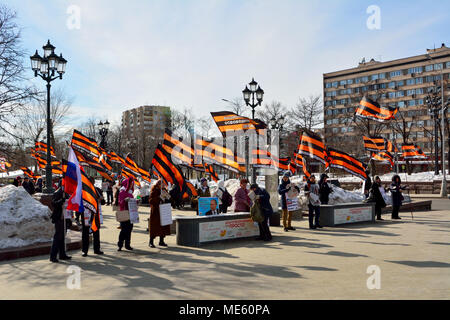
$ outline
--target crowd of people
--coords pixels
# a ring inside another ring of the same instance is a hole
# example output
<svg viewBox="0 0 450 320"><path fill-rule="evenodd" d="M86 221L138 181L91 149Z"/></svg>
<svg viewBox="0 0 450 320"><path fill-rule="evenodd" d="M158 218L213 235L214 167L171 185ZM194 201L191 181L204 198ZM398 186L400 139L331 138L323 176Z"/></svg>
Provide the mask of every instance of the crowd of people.
<svg viewBox="0 0 450 320"><path fill-rule="evenodd" d="M96 213L85 207L84 212L75 212L75 220L81 228L82 234L82 256L87 257L89 249L89 238L92 233L94 254L101 255L100 235L101 205L108 205L113 206L113 210L128 211L129 200L138 197L141 204L149 204L150 208L149 226L147 230L149 234L149 247L155 248L154 240L159 236L159 246L167 246L164 240L166 236L170 235L170 226L161 226L160 215L160 204L170 203L173 208L180 209L184 201L176 186L167 186L161 179L155 182L148 193L146 185L136 194L134 178L121 178L115 182L106 181L102 183L101 188L95 187L99 210ZM234 212L251 212L256 206L260 213L260 217L258 221L259 233L257 240L271 241L272 237L269 226L271 217L274 212L270 199L270 194L263 188L255 184L249 185L248 179L241 179L239 187L233 197L226 188L224 179L219 181L213 193L206 178L202 178L197 188L198 195L190 199L191 206L199 215L198 204L199 198L212 197L211 208L205 215L226 214L234 201ZM386 205L386 192L390 190L392 198L392 219L400 219L399 212L403 199L402 191L408 188L402 185L400 177L395 175L389 188L382 187L381 179L377 176L372 180L367 172L367 178L364 182L363 191L366 198L365 202L371 202L375 203L376 220L383 220L381 216L382 210ZM59 182L54 180L53 209L51 218L56 227L49 261L58 262L57 255L62 261L72 258L66 254L64 246L64 235L71 222L65 219L64 213L69 195L64 192L64 187L60 178ZM322 229L320 222L320 206L328 204L333 187L328 181L328 177L324 172L317 183L314 174L308 178L304 186L304 193L307 198L309 229ZM282 225L285 232L297 230L292 226L292 219L294 212L289 206L288 199L296 198L300 192L299 186L291 182L291 171L284 172L278 187L279 201L282 214ZM131 237L133 229L133 223L130 219L120 222L117 246L119 252L124 248L131 251ZM27 177L17 177L13 183L16 187L21 186L31 195L43 191L43 181L40 177L35 181ZM96 224L98 227L94 232L91 227L94 219L98 219ZM94 179L90 178L93 185L95 185Z"/></svg>

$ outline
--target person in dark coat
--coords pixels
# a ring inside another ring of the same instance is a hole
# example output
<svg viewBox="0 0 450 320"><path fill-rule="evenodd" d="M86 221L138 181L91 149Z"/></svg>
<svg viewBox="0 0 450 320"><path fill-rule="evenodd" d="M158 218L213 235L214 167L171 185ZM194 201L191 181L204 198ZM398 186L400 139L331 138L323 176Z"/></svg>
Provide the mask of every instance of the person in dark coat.
<svg viewBox="0 0 450 320"><path fill-rule="evenodd" d="M320 204L321 204L319 196L319 187L316 183L315 176L311 175L304 188L305 194L308 198L309 220L309 228L312 229L323 228L320 224Z"/></svg>
<svg viewBox="0 0 450 320"><path fill-rule="evenodd" d="M36 182L35 189L36 193L42 193L43 183L42 177L39 177Z"/></svg>
<svg viewBox="0 0 450 320"><path fill-rule="evenodd" d="M35 189L33 181L31 181L28 177L24 177L23 184L22 182L22 187L31 195L33 195L35 193Z"/></svg>
<svg viewBox="0 0 450 320"><path fill-rule="evenodd" d="M367 170L365 172L367 176L367 177L364 183L364 194L366 198L368 198L370 193L370 190L372 186L372 181L369 174L371 173L369 172L371 171Z"/></svg>
<svg viewBox="0 0 450 320"><path fill-rule="evenodd" d="M17 187L21 186L22 184L22 178L19 176L15 178L13 182L13 185Z"/></svg>
<svg viewBox="0 0 450 320"><path fill-rule="evenodd" d="M106 190L107 196L107 200L106 205L113 205L113 182L109 181L107 183L107 192Z"/></svg>
<svg viewBox="0 0 450 320"><path fill-rule="evenodd" d="M54 263L60 262L57 258L59 252L59 260L69 260L72 258L66 254L65 247L65 236L64 223L63 206L65 202L69 197L63 190L62 181L61 181L57 190L53 195L52 200L52 205L53 209L51 217L52 223L55 224L55 232L51 249L50 256L50 261Z"/></svg>
<svg viewBox="0 0 450 320"><path fill-rule="evenodd" d="M392 183L390 187L390 189L392 197L392 219L401 219L399 216L399 211L402 204L403 198L403 196L401 190L407 189L405 188L407 187L402 187L401 184L401 180L399 175L395 175L392 179Z"/></svg>
<svg viewBox="0 0 450 320"><path fill-rule="evenodd" d="M209 188L207 179L203 177L201 180L201 183L199 188L197 188L197 190L198 196L192 198L191 203L191 207L197 211L197 215L199 214L198 209L198 199L201 197L211 197L210 189Z"/></svg>
<svg viewBox="0 0 450 320"><path fill-rule="evenodd" d="M386 204L383 197L382 193L380 189L384 187L381 186L381 179L377 176L376 176L372 185L370 192L370 202L374 202L375 204L375 211L377 219L378 220L385 220L381 218L381 214L382 208L386 207Z"/></svg>
<svg viewBox="0 0 450 320"><path fill-rule="evenodd" d="M251 190L255 193L256 197L255 201L259 201L264 217L263 221L258 223L259 230L261 235L256 240L261 240L268 241L272 240L272 237L269 226L269 222L270 218L273 213L273 209L270 202L270 196L268 192L264 188L260 188L257 184L251 184Z"/></svg>
<svg viewBox="0 0 450 320"><path fill-rule="evenodd" d="M161 226L160 217L160 211L159 207L163 202L161 196L163 192L167 197L168 195L167 191L162 187L162 181L158 180L151 190L150 195L150 207L151 205L150 214L149 229L150 233L150 237L149 246L155 249L154 240L158 235L160 238L159 245L162 246L168 246L164 241L164 237L170 234L170 225L165 226Z"/></svg>
<svg viewBox="0 0 450 320"><path fill-rule="evenodd" d="M278 192L281 196L282 211L282 215L284 231L286 232L290 230L296 230L295 228L291 226L291 222L293 213L293 211L288 211L287 204L286 196L289 191L293 188L295 188L299 193L300 189L296 186L292 184L291 184L290 180L291 172L289 171L285 171L283 175L282 180L278 188Z"/></svg>
<svg viewBox="0 0 450 320"><path fill-rule="evenodd" d="M332 189L329 185L328 182L328 176L324 173L323 173L320 178L319 183L319 197L321 204L325 204L325 205L329 203L329 194L334 191Z"/></svg>
<svg viewBox="0 0 450 320"><path fill-rule="evenodd" d="M94 254L103 255L104 253L100 248L100 225L99 212L95 212L91 210L84 206L84 211L81 215L82 221L82 252L83 252L82 256L85 257L88 255L89 247L89 235L94 218L99 229L95 231L92 230ZM99 199L96 206L101 206L101 199L103 199L103 195L100 188L94 187L96 192L96 197ZM89 179L93 186L96 181L91 176ZM87 223L85 218L89 213L90 215L88 220L89 224Z"/></svg>

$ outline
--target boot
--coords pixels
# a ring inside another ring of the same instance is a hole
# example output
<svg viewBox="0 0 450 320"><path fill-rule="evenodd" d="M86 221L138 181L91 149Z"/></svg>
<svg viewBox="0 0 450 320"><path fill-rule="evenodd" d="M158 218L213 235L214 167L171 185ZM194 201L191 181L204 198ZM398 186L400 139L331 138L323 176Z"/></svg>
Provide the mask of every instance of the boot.
<svg viewBox="0 0 450 320"><path fill-rule="evenodd" d="M160 246L168 247L166 246L168 245L164 242L164 238L160 238L159 245Z"/></svg>
<svg viewBox="0 0 450 320"><path fill-rule="evenodd" d="M154 238L150 238L149 245L151 248L155 248L154 242Z"/></svg>

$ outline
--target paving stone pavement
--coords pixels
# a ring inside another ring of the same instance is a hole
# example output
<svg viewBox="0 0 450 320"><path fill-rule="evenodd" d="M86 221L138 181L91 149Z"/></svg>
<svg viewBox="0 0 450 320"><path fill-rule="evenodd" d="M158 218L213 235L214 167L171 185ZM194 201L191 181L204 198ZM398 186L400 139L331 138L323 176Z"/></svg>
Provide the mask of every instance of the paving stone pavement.
<svg viewBox="0 0 450 320"><path fill-rule="evenodd" d="M1 299L450 299L450 199L433 199L433 212L414 212L414 221L408 213L402 213L403 220L391 221L389 215L384 215L385 221L372 224L360 224L309 231L307 219L292 223L298 230L285 233L281 228L272 228L273 242L262 242L251 240L240 240L209 245L201 248L192 248L177 246L175 236L166 237L168 248L148 248L149 237L146 231L149 208L141 208L141 222L133 229L132 244L135 250L118 252L116 246L119 230L110 207L104 207L104 225L101 230L103 256L93 255L92 245L88 257L83 258L78 250L69 252L73 259L69 262L54 264L50 263L47 256L43 256L0 262L0 277ZM380 289L368 290L367 285L367 268L372 265L379 266L381 274ZM81 289L67 289L67 279L74 274L67 273L69 265L81 268Z"/></svg>

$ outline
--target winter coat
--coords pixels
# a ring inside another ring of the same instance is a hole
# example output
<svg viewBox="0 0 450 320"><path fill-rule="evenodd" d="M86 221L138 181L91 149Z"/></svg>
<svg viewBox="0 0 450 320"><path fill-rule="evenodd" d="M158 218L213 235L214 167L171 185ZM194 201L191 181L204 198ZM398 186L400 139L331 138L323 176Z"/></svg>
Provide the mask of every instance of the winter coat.
<svg viewBox="0 0 450 320"><path fill-rule="evenodd" d="M23 188L31 195L33 195L35 193L35 189L33 181L25 181L22 185Z"/></svg>
<svg viewBox="0 0 450 320"><path fill-rule="evenodd" d="M235 195L235 212L249 212L250 210L251 204L251 200L248 195L248 190L241 187L237 190L237 191Z"/></svg>
<svg viewBox="0 0 450 320"><path fill-rule="evenodd" d="M129 180L131 179L127 179L122 182L122 188L120 189L118 201L119 203L119 207L121 211L126 210L128 210L128 202L125 200L128 198L133 198L133 194L132 194L134 187L134 181Z"/></svg>
<svg viewBox="0 0 450 320"><path fill-rule="evenodd" d="M322 184L319 184L319 197L321 204L328 204L329 200L329 194L334 191L332 189L327 182L322 182Z"/></svg>
<svg viewBox="0 0 450 320"><path fill-rule="evenodd" d="M288 187L291 183L289 179L285 182L286 181L282 180L278 188L278 192L281 196L281 199L282 209L287 209L287 206L286 195L292 187L294 187L299 193L300 189L297 186L292 186L292 185Z"/></svg>
<svg viewBox="0 0 450 320"><path fill-rule="evenodd" d="M156 185L152 189L150 193L150 200L149 198L150 206L150 212L149 229L150 237L153 237L170 235L170 225L165 226L161 226L160 217L160 211L159 206L163 202L161 198L161 187Z"/></svg>
<svg viewBox="0 0 450 320"><path fill-rule="evenodd" d="M402 200L403 196L401 190L403 189L399 183L392 182L390 189L392 197L392 205L400 207L402 204Z"/></svg>
<svg viewBox="0 0 450 320"><path fill-rule="evenodd" d="M51 217L52 223L54 223L59 220L63 219L62 215L63 213L63 206L65 202L65 194L62 188L58 188L52 197L52 205L53 209Z"/></svg>
<svg viewBox="0 0 450 320"><path fill-rule="evenodd" d="M312 184L313 183L307 183L304 190L306 195L307 195L309 200L309 204L313 206L320 206L321 203L319 197L319 187L316 183ZM311 196L311 193L317 195L318 200L313 200Z"/></svg>
<svg viewBox="0 0 450 320"><path fill-rule="evenodd" d="M365 181L364 188L364 192L365 194L369 193L370 190L372 186L372 181L369 175L367 175L367 177Z"/></svg>
<svg viewBox="0 0 450 320"><path fill-rule="evenodd" d="M370 190L370 194L371 202L375 202L376 209L377 208L382 208L386 207L386 204L383 197L382 193L381 193L379 188L382 186L376 182L372 184L372 188Z"/></svg>
<svg viewBox="0 0 450 320"><path fill-rule="evenodd" d="M259 202L263 213L266 218L270 218L270 217L273 213L273 209L270 202L270 196L268 192L263 188L258 188L254 191L255 195L259 196Z"/></svg>

